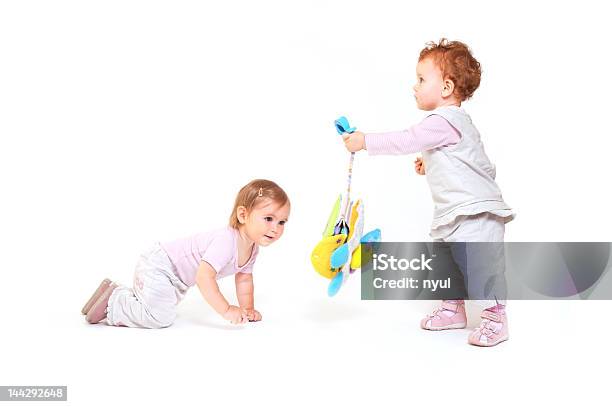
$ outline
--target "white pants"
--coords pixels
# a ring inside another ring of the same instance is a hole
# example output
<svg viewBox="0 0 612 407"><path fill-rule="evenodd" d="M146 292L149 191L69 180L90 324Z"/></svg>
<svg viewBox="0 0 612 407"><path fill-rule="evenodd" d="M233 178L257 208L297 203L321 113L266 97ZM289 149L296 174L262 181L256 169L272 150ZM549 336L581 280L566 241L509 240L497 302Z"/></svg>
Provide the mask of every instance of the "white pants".
<svg viewBox="0 0 612 407"><path fill-rule="evenodd" d="M147 328L161 328L170 326L176 318L176 306L183 298L188 288L173 272L173 266L167 254L159 244L159 243L141 255L135 269L133 289L122 285L116 288L109 299L106 322L108 325Z"/></svg>
<svg viewBox="0 0 612 407"><path fill-rule="evenodd" d="M505 279L504 275L505 261L503 243L497 245L490 245L484 250L471 250L469 245L452 251L452 256L463 274L468 294L475 293L475 297L482 298L482 294L485 290L485 284L495 279L500 294L495 295L496 299L480 299L475 302L485 308L495 306L497 302L505 305ZM431 235L435 241L453 243L458 242L504 242L505 224L504 219L490 213L482 213L477 215L459 216L452 224L443 226L432 231ZM474 252L476 256L486 253L486 259L469 259Z"/></svg>

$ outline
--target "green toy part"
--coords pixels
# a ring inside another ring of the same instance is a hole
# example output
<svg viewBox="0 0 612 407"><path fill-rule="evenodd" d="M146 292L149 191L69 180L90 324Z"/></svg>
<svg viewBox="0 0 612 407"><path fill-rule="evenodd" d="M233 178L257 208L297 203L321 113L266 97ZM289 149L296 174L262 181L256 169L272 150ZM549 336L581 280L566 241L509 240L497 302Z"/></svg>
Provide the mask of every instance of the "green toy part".
<svg viewBox="0 0 612 407"><path fill-rule="evenodd" d="M330 236L333 234L334 227L338 218L340 210L341 200L341 194L337 199L334 205L330 214L325 228L323 233L323 237Z"/></svg>

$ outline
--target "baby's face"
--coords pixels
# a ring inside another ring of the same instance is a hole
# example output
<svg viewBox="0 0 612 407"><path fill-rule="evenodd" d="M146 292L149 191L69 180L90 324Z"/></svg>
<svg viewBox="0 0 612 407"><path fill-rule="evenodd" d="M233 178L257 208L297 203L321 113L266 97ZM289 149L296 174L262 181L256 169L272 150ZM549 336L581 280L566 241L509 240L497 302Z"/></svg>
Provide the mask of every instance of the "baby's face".
<svg viewBox="0 0 612 407"><path fill-rule="evenodd" d="M288 221L290 210L289 203L281 207L273 201L268 199L263 203L252 209L251 212L247 215L245 224L246 232L250 239L259 245L263 246L267 246L276 241L282 236L286 222Z"/></svg>
<svg viewBox="0 0 612 407"><path fill-rule="evenodd" d="M413 88L418 108L422 110L429 111L434 109L442 105L444 101L442 93L444 89L444 82L441 71L431 58L426 58L418 62L416 69L417 81Z"/></svg>

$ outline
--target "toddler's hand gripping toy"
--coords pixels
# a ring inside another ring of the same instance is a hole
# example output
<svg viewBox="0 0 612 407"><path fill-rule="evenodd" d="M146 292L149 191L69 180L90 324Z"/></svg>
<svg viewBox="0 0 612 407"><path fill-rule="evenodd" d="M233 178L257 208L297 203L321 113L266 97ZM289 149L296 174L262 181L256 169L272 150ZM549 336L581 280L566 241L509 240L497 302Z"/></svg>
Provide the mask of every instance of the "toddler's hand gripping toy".
<svg viewBox="0 0 612 407"><path fill-rule="evenodd" d="M340 195L336 201L326 224L322 239L315 247L311 255L311 261L316 271L323 276L331 280L328 289L328 296L334 296L352 273L357 269L361 268L362 261L366 261L366 253L362 256L360 243L380 242L381 236L380 229L375 229L363 235L364 221L364 209L362 201L358 199L354 204L350 199L352 172L355 153L351 153L348 171L347 190L344 196ZM357 129L350 126L346 117L341 117L334 122L338 134L352 133Z"/></svg>

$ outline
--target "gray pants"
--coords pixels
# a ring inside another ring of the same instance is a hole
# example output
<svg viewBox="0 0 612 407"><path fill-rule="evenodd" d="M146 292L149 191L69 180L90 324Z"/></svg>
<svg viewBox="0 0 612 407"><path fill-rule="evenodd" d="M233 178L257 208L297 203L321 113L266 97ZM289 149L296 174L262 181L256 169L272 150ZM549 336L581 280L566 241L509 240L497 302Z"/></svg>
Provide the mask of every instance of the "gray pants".
<svg viewBox="0 0 612 407"><path fill-rule="evenodd" d="M161 328L170 326L176 318L176 306L183 298L188 288L173 272L173 266L167 254L160 245L156 245L141 255L135 269L133 289L122 285L115 289L109 300L106 322L108 325L147 328Z"/></svg>
<svg viewBox="0 0 612 407"><path fill-rule="evenodd" d="M453 259L462 274L469 299L475 299L478 304L484 307L494 306L498 302L504 305L507 293L505 275L504 235L505 229L504 219L490 213L483 213L475 215L460 217L452 224L436 230L434 242L441 242L450 243L449 247Z"/></svg>

